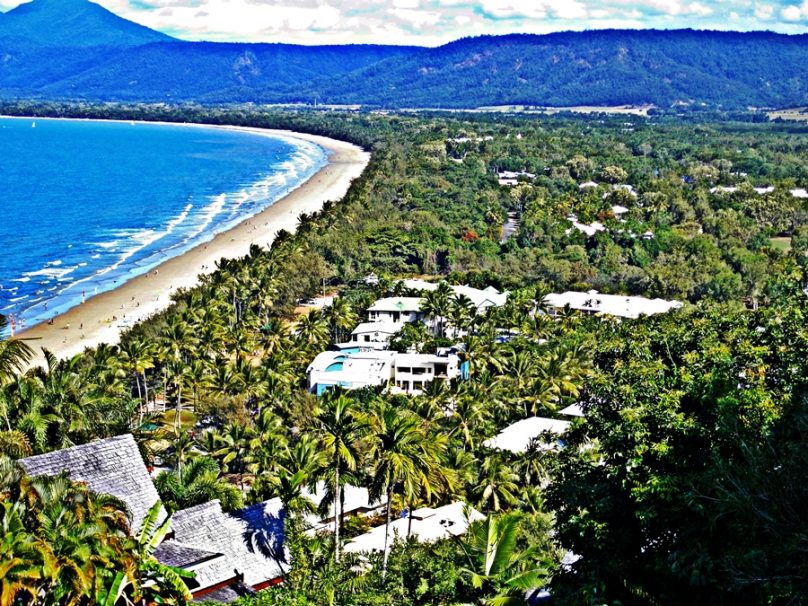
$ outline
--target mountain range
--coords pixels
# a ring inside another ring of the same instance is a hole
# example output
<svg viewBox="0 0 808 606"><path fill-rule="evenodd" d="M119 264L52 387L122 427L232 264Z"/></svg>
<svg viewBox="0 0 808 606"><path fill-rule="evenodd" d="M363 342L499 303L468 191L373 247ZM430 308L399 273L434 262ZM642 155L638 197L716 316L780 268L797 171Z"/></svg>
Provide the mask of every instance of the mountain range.
<svg viewBox="0 0 808 606"><path fill-rule="evenodd" d="M437 48L367 45L326 46L185 42L126 20L87 0L34 0L0 15L0 98L164 102L229 102L358 104L382 107L473 107L510 104L550 106L648 104L666 107L677 103L700 104L733 108L751 106L782 107L808 105L808 35L786 35L764 32L743 33L682 30L610 30L466 38Z"/></svg>

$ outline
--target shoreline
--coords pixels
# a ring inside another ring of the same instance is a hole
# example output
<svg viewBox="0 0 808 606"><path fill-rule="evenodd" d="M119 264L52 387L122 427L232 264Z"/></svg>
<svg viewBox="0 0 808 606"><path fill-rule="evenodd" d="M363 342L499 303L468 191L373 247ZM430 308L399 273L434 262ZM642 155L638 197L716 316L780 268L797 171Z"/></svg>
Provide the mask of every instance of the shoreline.
<svg viewBox="0 0 808 606"><path fill-rule="evenodd" d="M262 211L246 219L234 227L218 234L214 238L162 263L148 273L131 279L114 289L94 296L54 318L53 323L43 322L18 333L16 337L23 340L36 352L27 369L44 364L43 348L49 350L59 359L73 356L102 343L117 344L122 331L168 307L171 303L171 295L179 289L190 289L198 283L198 275L214 273L216 261L225 258L237 258L247 255L251 245L270 246L279 230L295 232L300 214L320 211L325 201L343 199L353 180L361 175L369 161L371 155L353 144L320 136L280 130L192 123L139 122L145 124L158 124L227 130L272 137L285 137L309 141L323 147L328 154L327 164L306 181Z"/></svg>

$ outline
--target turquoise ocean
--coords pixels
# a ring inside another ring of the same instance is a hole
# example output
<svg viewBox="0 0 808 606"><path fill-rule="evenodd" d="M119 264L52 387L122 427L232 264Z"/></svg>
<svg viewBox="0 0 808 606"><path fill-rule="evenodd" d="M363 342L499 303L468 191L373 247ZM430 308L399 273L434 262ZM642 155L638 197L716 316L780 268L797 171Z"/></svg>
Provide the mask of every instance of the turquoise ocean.
<svg viewBox="0 0 808 606"><path fill-rule="evenodd" d="M80 303L82 299L112 289L228 229L264 209L307 180L327 163L327 152L318 145L295 138L258 135L248 132L176 125L83 121L0 118L0 313L13 318L18 329L42 322Z"/></svg>

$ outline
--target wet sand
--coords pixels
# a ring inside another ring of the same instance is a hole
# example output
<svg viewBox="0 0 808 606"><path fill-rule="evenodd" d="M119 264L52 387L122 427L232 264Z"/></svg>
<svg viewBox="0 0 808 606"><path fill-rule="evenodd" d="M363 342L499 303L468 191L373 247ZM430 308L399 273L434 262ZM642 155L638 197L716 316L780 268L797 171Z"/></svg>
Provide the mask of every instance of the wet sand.
<svg viewBox="0 0 808 606"><path fill-rule="evenodd" d="M94 296L53 320L53 324L42 323L17 334L38 354L30 366L43 364L42 348L48 349L59 358L69 357L102 343L117 344L122 330L170 306L170 295L181 288L190 288L197 284L199 275L214 272L216 261L225 258L237 258L247 254L251 245L269 246L279 230L295 232L300 214L318 212L326 201L341 199L346 193L352 181L362 174L371 156L353 144L322 137L289 132L247 128L188 125L194 127L234 129L270 136L274 134L304 139L320 145L329 152L328 164L302 185L268 208L215 238L163 263L146 275L134 278L114 290Z"/></svg>

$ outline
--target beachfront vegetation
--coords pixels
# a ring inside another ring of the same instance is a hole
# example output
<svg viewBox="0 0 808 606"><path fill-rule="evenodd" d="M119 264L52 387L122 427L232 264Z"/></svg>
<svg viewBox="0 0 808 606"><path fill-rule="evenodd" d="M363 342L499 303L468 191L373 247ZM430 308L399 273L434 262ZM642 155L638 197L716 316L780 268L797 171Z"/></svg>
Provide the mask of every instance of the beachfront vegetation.
<svg viewBox="0 0 808 606"><path fill-rule="evenodd" d="M549 585L558 604L781 604L808 601L802 555L807 501L801 475L806 414L806 252L808 248L806 202L789 191L808 184L805 126L653 123L644 120L465 118L389 116L153 107L49 108L36 111L132 119L190 120L291 128L356 141L374 152L369 167L344 199L301 219L296 234L282 233L270 250L255 247L242 259L225 261L195 289L177 294L173 307L126 333L118 347L102 347L21 375L13 371L27 355L18 341L0 344L0 451L13 459L131 430L148 460L170 466L156 484L169 511L219 497L227 508L279 496L293 513L307 510L303 489L324 481L331 495L324 506L339 510L341 487L356 484L388 498L382 525L410 508L462 499L487 516L463 538L426 546L402 539L363 563L341 551L341 541L362 532L363 519L337 519L333 534L308 538L299 515L290 516L286 529L294 563L285 583L244 604L519 604L527 590ZM439 290L426 301L437 329L414 325L395 336L394 347L434 351L456 327L464 330L461 356L471 369L470 380L431 386L420 397L392 395L373 389L315 397L306 390L306 368L315 355L343 337L378 297L406 293L394 279L419 274L512 290L507 305L477 316ZM677 298L690 304L669 315L620 322L564 313L555 321L535 308L550 290L590 290ZM531 415L553 416L574 402L582 402L587 419L575 422L563 450L532 448L523 454L492 450L485 443L506 425ZM341 295L329 308L301 313L296 302L320 293L324 287ZM23 575L8 593L27 603L34 582ZM572 227L571 214L582 224L600 223L605 229L589 236ZM499 185L497 171L525 172L512 187ZM791 238L791 250L771 246L772 237ZM28 569L39 584L44 565L35 560ZM189 429L182 419L190 410L198 421ZM503 225L510 220L514 234L503 238ZM561 561L568 550L582 559ZM762 195L752 187L775 187Z"/></svg>

